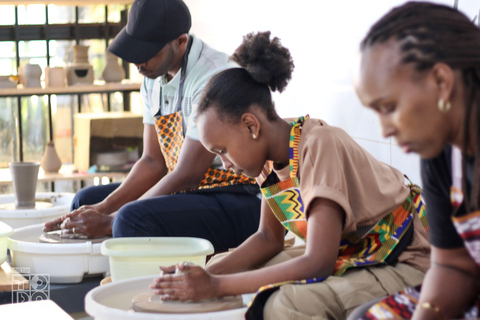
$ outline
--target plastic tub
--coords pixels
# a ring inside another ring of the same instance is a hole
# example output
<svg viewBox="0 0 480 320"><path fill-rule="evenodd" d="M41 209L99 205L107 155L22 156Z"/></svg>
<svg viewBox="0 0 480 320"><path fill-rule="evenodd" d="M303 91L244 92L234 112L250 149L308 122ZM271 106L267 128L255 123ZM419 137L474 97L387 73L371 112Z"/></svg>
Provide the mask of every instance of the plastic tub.
<svg viewBox="0 0 480 320"><path fill-rule="evenodd" d="M199 238L189 237L140 237L138 238L121 238L109 239L103 242L101 246L101 253L109 257L110 270L112 281L116 281L129 278L148 275L158 275L160 271L158 266L170 266L185 261L191 262L197 265L205 266L206 260L206 256L214 253L213 245L207 240Z"/></svg>
<svg viewBox="0 0 480 320"><path fill-rule="evenodd" d="M75 194L73 193L36 193L36 202L49 203L52 205L46 208L22 209L2 209L0 206L0 220L15 229L18 228L31 225L48 222L69 212L71 203ZM15 200L15 195L11 194L12 195L0 195L0 205L14 204Z"/></svg>
<svg viewBox="0 0 480 320"><path fill-rule="evenodd" d="M7 240L9 236L13 233L13 229L8 225L0 221L0 265L4 263L6 261L7 255Z"/></svg>
<svg viewBox="0 0 480 320"><path fill-rule="evenodd" d="M143 276L145 277L132 278L109 283L95 288L88 292L85 298L85 311L96 320L193 320L243 320L245 317L246 307L232 310L206 313L171 314L134 312L132 308L132 298L151 289L148 287L156 276ZM252 294L242 295L245 307L255 295Z"/></svg>
<svg viewBox="0 0 480 320"><path fill-rule="evenodd" d="M10 251L13 267L25 267L30 268L30 274L46 274L50 275L50 283L78 283L82 281L85 275L90 275L103 274L105 277L109 269L108 258L104 256L100 253L100 249L101 243L94 243L88 241L77 243L39 243L39 237L43 232L43 224L35 225L15 229L13 233L8 240L8 247Z"/></svg>

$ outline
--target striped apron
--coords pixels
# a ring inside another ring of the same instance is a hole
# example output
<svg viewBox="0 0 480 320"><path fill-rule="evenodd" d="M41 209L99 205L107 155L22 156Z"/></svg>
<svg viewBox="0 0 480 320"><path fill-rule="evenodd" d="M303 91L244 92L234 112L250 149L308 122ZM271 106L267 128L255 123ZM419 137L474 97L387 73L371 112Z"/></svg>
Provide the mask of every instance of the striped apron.
<svg viewBox="0 0 480 320"><path fill-rule="evenodd" d="M179 97L175 111L171 114L167 115L161 115L160 109L154 116L154 122L160 147L162 153L169 172L175 169L180 151L184 141L184 137L183 118L181 108L183 86L185 79L188 60L188 55L191 45L191 39L190 39L187 50L184 56L181 71L179 90ZM236 175L233 171L229 170L209 168L199 185L198 189L205 189L240 184L254 184L255 180L242 175Z"/></svg>

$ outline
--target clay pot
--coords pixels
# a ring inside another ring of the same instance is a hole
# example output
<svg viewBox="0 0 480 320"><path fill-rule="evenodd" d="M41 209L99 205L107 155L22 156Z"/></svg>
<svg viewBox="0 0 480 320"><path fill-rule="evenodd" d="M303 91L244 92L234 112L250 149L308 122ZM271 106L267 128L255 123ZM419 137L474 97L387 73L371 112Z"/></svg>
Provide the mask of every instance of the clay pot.
<svg viewBox="0 0 480 320"><path fill-rule="evenodd" d="M58 172L62 165L62 163L55 149L55 147L53 141L49 141L51 142L48 142L46 147L45 152L41 160L40 164L43 170L48 173L54 173Z"/></svg>
<svg viewBox="0 0 480 320"><path fill-rule="evenodd" d="M10 76L0 76L0 88L16 88L17 86L17 85L14 81L10 79Z"/></svg>
<svg viewBox="0 0 480 320"><path fill-rule="evenodd" d="M93 84L94 79L93 68L88 61L88 52L89 46L77 45L73 45L74 56L74 60L72 64L66 68L67 82L68 85L83 84Z"/></svg>
<svg viewBox="0 0 480 320"><path fill-rule="evenodd" d="M63 67L46 67L45 72L45 86L48 87L64 87L66 79L65 78L65 71Z"/></svg>
<svg viewBox="0 0 480 320"><path fill-rule="evenodd" d="M118 63L118 57L112 53L107 51L106 52L106 64L104 69L102 73L102 76L106 83L107 82L119 82L125 78L125 71L123 67Z"/></svg>
<svg viewBox="0 0 480 320"><path fill-rule="evenodd" d="M22 71L22 75L25 81L25 87L41 87L41 85L40 78L42 74L42 70L40 66L37 64L30 64L28 63L23 66Z"/></svg>
<svg viewBox="0 0 480 320"><path fill-rule="evenodd" d="M35 208L35 197L36 189L38 178L38 172L40 164L37 162L12 162L9 163L15 195L15 205L18 210L19 208L26 209Z"/></svg>

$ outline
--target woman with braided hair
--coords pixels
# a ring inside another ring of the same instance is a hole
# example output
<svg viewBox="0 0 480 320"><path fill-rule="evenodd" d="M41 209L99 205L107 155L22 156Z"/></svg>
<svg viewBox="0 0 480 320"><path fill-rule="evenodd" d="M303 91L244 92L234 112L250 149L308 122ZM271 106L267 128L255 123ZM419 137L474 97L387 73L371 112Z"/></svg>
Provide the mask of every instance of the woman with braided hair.
<svg viewBox="0 0 480 320"><path fill-rule="evenodd" d="M480 292L480 58L480 29L459 11L443 5L419 2L412 2L393 9L373 25L361 44L360 68L356 82L356 90L362 104L378 113L384 137L393 136L404 151L417 153L422 157L421 170L425 199L428 210L429 236L432 247L431 265L421 288L410 288L371 306L364 306L367 312L360 311L351 319L421 319L480 318L477 305Z"/></svg>
<svg viewBox="0 0 480 320"><path fill-rule="evenodd" d="M182 300L197 300L259 291L247 312L247 319L343 319L356 307L374 298L393 293L408 285L419 285L429 264L429 245L422 221L426 224L426 213L422 205L418 188L406 184L402 173L373 157L342 130L317 119L301 117L293 121L285 121L276 113L270 91L283 91L291 77L293 62L288 49L282 46L278 38L270 39L270 31L246 35L242 44L231 58L242 67L223 71L213 76L204 91L198 108L197 125L200 140L206 149L220 156L225 168L256 178L263 195L260 227L258 231L237 248L221 257L212 259L205 270L200 267L180 264L177 268L185 274L179 275L164 274L151 287L165 299ZM284 249L286 228L305 241L307 245ZM162 269L167 272L174 270L170 267Z"/></svg>

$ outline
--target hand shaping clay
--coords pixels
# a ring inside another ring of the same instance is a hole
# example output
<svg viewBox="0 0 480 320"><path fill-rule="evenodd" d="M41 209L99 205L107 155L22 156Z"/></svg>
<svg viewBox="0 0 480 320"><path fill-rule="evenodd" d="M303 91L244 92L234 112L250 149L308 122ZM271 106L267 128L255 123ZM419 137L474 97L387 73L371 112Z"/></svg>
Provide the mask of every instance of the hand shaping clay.
<svg viewBox="0 0 480 320"><path fill-rule="evenodd" d="M233 296L197 301L198 302L188 301L183 302L181 301L161 300L161 295L157 295L152 291L136 295L132 300L134 311L140 312L161 313L204 313L209 312L224 311L243 307L243 300L241 295ZM179 270L177 265L174 275L184 274ZM183 264L194 265L190 262L183 262Z"/></svg>

